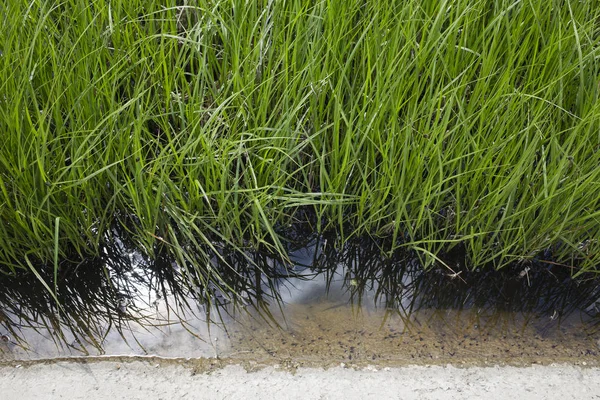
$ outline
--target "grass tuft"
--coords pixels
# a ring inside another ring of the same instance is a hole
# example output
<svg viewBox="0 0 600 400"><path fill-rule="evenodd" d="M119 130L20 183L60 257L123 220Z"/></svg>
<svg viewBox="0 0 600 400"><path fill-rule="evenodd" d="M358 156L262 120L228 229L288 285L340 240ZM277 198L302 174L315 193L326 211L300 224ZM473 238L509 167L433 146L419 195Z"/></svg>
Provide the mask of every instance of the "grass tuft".
<svg viewBox="0 0 600 400"><path fill-rule="evenodd" d="M579 271L598 271L600 264L600 46L600 1L435 1L370 2L365 0L281 1L202 0L198 1L65 1L58 3L38 0L5 2L0 7L0 132L0 271L13 274L44 267L59 269L60 260L97 255L119 227L145 256L165 250L185 267L199 269L207 282L220 283L220 272L205 266L225 245L243 252L257 248L285 256L286 226L309 222L316 232L335 231L345 239L365 235L393 238L387 252L402 248L419 253L426 268L435 262L440 253L464 245L472 268L488 264L498 267L551 253L551 262Z"/></svg>

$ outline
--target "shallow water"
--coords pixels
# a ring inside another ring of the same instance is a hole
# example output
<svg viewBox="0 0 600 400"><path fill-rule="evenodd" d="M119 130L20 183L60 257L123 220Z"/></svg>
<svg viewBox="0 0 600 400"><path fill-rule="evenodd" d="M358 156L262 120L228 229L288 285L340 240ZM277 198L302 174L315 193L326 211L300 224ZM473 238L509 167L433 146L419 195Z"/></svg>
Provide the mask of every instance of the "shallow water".
<svg viewBox="0 0 600 400"><path fill-rule="evenodd" d="M473 272L463 269L451 272L441 266L425 273L414 260L385 261L369 252L350 247L336 254L336 259L327 258L315 243L291 254L295 262L293 277L273 279L268 286L262 279L261 296L249 296L235 306L229 304L206 306L177 280L146 266L140 258L130 254L126 267L114 265L98 271L92 269L67 284L74 290L62 303L69 312L54 307L35 281L5 283L6 291L1 299L0 330L0 357L5 360L27 360L86 355L155 355L165 357L196 358L200 357L275 364L291 367L303 365L358 364L395 365L409 363L476 363L497 362L524 363L568 360L595 363L600 352L599 282L592 279L573 281L562 271L547 265L515 266L499 272ZM225 299L215 292L214 299ZM103 277L110 276L110 286Z"/></svg>
<svg viewBox="0 0 600 400"><path fill-rule="evenodd" d="M567 316L549 315L544 313L500 311L494 308L439 309L423 308L409 312L401 309L375 308L369 298L365 302L371 305L357 306L350 301L348 293L331 297L314 291L314 298L289 304L274 315L281 328L266 324L264 319L245 316L229 329L230 349L221 355L228 357L267 360L298 365L331 363L392 365L406 363L453 362L469 361L478 362L544 362L568 359L597 359L600 343L600 335L596 325L597 321L583 312L572 312Z"/></svg>

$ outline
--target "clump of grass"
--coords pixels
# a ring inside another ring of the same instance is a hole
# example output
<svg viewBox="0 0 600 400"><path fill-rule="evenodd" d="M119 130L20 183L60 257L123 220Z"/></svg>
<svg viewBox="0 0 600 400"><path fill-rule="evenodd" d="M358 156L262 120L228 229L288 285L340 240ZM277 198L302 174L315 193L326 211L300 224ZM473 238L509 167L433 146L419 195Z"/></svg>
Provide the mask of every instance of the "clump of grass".
<svg viewBox="0 0 600 400"><path fill-rule="evenodd" d="M439 259L439 254L457 245L465 246L471 266L492 265L497 267L551 253L551 261L577 272L597 269L600 264L600 105L598 101L600 73L600 2L438 1L369 2L361 0L327 1L160 1L71 1L56 3L42 1L6 3L0 6L0 127L4 139L0 145L0 268L5 274L51 267L58 271L62 259L98 255L118 225L145 255L152 257L158 249L167 251L185 267L199 269L206 282L220 284L220 272L207 267L223 246L243 251L260 248L284 256L286 226L311 221L314 232L335 231L345 239L367 234L390 238L388 252L401 248L419 253L426 268Z"/></svg>

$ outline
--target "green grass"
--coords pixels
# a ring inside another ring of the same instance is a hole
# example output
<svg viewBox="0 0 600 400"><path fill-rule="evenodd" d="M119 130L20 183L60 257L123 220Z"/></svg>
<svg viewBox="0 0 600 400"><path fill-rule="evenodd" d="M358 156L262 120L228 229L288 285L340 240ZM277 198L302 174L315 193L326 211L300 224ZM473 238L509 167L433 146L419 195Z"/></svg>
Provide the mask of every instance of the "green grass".
<svg viewBox="0 0 600 400"><path fill-rule="evenodd" d="M166 251L186 268L197 268L205 283L221 284L220 273L205 262L225 245L243 251L260 248L284 254L286 226L310 222L315 232L335 231L344 239L365 235L389 238L386 253L399 248L417 253L427 268L453 246L464 246L471 266L490 265L497 268L551 251L552 261L576 272L600 270L600 1L433 1L368 1L364 0L282 1L177 1L8 1L0 5L0 254L0 271L7 273L53 267L56 276L62 261L97 255L118 226L145 256Z"/></svg>

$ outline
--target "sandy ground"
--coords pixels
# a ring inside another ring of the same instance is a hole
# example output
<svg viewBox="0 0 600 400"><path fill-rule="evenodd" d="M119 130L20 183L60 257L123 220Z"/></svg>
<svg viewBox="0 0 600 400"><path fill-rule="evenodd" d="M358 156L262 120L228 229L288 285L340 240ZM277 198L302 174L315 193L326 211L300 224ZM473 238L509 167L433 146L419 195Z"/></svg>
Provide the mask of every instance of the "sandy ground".
<svg viewBox="0 0 600 400"><path fill-rule="evenodd" d="M568 399L600 399L600 368L570 365L558 365L521 367L507 366L457 368L452 366L413 366L380 369L376 367L353 369L340 366L328 369L300 368L291 372L274 366L250 372L237 364L200 374L188 366L173 364L162 364L151 361L139 360L123 362L108 361L92 362L63 362L23 364L13 363L0 366L0 398L4 400L21 399L207 399L418 399Z"/></svg>

